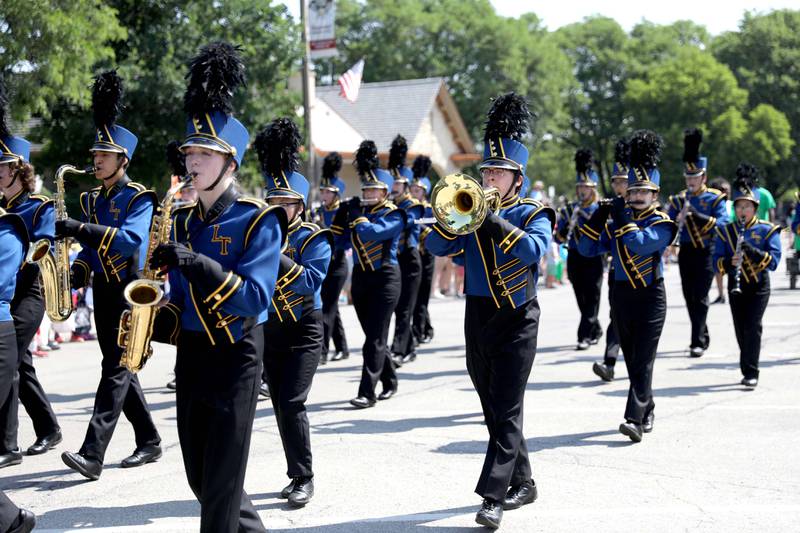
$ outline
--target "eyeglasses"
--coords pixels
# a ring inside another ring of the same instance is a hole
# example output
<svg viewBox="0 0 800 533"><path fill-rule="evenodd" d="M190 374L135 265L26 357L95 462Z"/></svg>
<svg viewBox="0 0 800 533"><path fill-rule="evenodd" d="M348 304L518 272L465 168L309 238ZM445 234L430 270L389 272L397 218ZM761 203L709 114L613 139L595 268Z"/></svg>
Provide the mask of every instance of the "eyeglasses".
<svg viewBox="0 0 800 533"><path fill-rule="evenodd" d="M480 170L481 177L485 179L488 178L500 178L505 176L507 172L514 172L508 169L493 167L488 167Z"/></svg>

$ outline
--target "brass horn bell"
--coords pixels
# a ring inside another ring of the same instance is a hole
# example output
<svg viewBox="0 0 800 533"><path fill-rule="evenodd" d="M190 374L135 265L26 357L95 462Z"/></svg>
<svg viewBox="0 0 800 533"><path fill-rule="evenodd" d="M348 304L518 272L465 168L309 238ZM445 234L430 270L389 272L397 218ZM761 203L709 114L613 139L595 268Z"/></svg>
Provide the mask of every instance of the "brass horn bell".
<svg viewBox="0 0 800 533"><path fill-rule="evenodd" d="M432 191L431 200L433 214L439 224L448 232L455 235L465 235L473 232L480 227L488 214L497 210L500 203L499 191L492 187L484 189L478 181L466 174L454 173L446 176L437 182Z"/></svg>

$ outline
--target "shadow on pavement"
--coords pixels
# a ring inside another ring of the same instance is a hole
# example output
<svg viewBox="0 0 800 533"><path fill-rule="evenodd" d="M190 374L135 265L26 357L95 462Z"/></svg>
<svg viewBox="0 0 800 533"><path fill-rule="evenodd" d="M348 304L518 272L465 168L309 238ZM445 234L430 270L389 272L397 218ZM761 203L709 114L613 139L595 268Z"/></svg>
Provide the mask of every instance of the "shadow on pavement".
<svg viewBox="0 0 800 533"><path fill-rule="evenodd" d="M608 430L531 438L527 439L527 446L531 454L538 451L565 448L593 446L622 447L633 444L630 440L615 429ZM437 453L452 454L482 454L486 452L487 441L461 441L447 444L433 450ZM616 436L612 439L598 439L598 437L609 437Z"/></svg>
<svg viewBox="0 0 800 533"><path fill-rule="evenodd" d="M396 420L370 420L364 419L346 420L321 424L312 424L311 427L315 433L325 433L334 434L341 433L364 434L399 433L421 428L431 428L452 427L456 425L469 425L474 424L479 425L483 424L483 415L479 413L467 413L428 418L412 418Z"/></svg>
<svg viewBox="0 0 800 533"><path fill-rule="evenodd" d="M435 531L439 533L458 533L470 531L480 531L479 527L453 526L437 526L430 523L463 514L471 514L477 512L479 505L473 506L428 511L413 514L392 516L309 527L282 529L269 528L270 533L293 533L302 532L311 533L315 532L336 533L396 533L409 531L412 527L421 531ZM262 509L257 504L255 509Z"/></svg>
<svg viewBox="0 0 800 533"><path fill-rule="evenodd" d="M739 391L743 390L737 378L735 382L720 384L711 384L691 386L670 387L653 390L653 395L656 399L660 397L696 396L702 394L712 392L722 392ZM624 397L628 397L628 389L624 390L600 391L598 393L607 396Z"/></svg>
<svg viewBox="0 0 800 533"><path fill-rule="evenodd" d="M200 517L200 505L194 500L181 500L117 507L74 507L49 511L37 517L37 528L69 528L143 526L152 524L154 519L178 517Z"/></svg>

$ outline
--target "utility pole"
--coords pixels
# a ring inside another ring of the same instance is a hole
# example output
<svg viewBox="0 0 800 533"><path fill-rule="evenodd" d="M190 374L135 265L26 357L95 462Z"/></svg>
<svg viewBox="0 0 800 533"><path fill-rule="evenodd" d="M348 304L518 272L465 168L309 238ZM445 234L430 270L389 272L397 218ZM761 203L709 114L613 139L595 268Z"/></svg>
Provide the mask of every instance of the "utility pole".
<svg viewBox="0 0 800 533"><path fill-rule="evenodd" d="M311 81L310 46L308 12L308 0L300 0L303 50L302 78L305 131L305 142L308 152L306 175L310 184L309 199L309 204L312 204L316 198L319 186L318 179L316 174L315 153L312 140L311 95L312 88L310 85Z"/></svg>

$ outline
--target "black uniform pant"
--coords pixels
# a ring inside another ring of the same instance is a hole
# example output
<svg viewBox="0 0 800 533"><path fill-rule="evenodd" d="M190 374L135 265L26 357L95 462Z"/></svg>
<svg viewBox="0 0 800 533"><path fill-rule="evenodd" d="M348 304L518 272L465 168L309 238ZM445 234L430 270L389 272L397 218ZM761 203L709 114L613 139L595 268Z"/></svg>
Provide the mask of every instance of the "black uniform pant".
<svg viewBox="0 0 800 533"><path fill-rule="evenodd" d="M689 244L685 244L680 247L678 257L681 280L682 290L691 323L691 336L690 347L708 348L710 339L706 322L709 306L708 294L714 278L711 248L694 248Z"/></svg>
<svg viewBox="0 0 800 533"><path fill-rule="evenodd" d="M355 310L365 336L364 344L362 349L363 359L362 374L358 394L369 399L376 399L375 388L379 379L385 390L395 389L397 385L397 378L387 345L390 320L400 295L401 285L399 266L385 263L376 271L366 271L356 265L353 270L351 291Z"/></svg>
<svg viewBox="0 0 800 533"><path fill-rule="evenodd" d="M576 250L569 250L567 261L568 277L573 288L581 316L577 333L578 341L599 339L603 333L598 318L603 272L602 256L590 257L583 256Z"/></svg>
<svg viewBox="0 0 800 533"><path fill-rule="evenodd" d="M277 317L271 318L264 328L264 364L273 407L287 463L287 474L289 478L302 477L313 477L311 445L309 424L305 403L307 399L322 350L323 335L322 314L320 310L315 310L301 317L298 322L287 321L282 323Z"/></svg>
<svg viewBox="0 0 800 533"><path fill-rule="evenodd" d="M19 509L6 495L1 489L0 492L0 531L4 532L9 530L12 524L19 516Z"/></svg>
<svg viewBox="0 0 800 533"><path fill-rule="evenodd" d="M119 364L122 351L117 344L118 325L121 313L128 307L123 296L123 291L127 281L120 283L106 283L97 275L93 284L96 326L98 339L102 354L101 376L95 397L94 408L84 441L79 453L102 462L117 422L122 412L131 423L134 430L137 449L147 445L158 445L161 439L150 415L144 395L137 377Z"/></svg>
<svg viewBox="0 0 800 533"><path fill-rule="evenodd" d="M630 383L625 414L625 420L641 425L647 416L654 408L652 389L653 368L658 346L666 315L666 293L661 280L645 288L633 289L627 281L616 283L613 292L614 301L612 308L622 351L629 376Z"/></svg>
<svg viewBox="0 0 800 533"><path fill-rule="evenodd" d="M18 407L21 402L32 421L37 439L44 437L59 429L58 422L48 399L36 375L31 353L28 348L40 325L44 314L44 303L38 279L38 270L33 270L28 278L25 274L19 279L14 298L11 303L11 310L16 333L18 361L18 371L13 382L11 400L6 411L5 404L0 411L0 425L3 431L3 448L6 452L17 448L18 418ZM31 265L26 265L25 269L31 269Z"/></svg>
<svg viewBox="0 0 800 533"><path fill-rule="evenodd" d="M729 291L729 298L736 337L740 348L740 368L744 378L759 378L759 362L761 346L762 326L762 319L770 297L770 280L767 272L761 272L762 279L754 283L745 283L742 279L740 285L742 292L738 294L734 294ZM727 281L729 289L734 286L732 274Z"/></svg>
<svg viewBox="0 0 800 533"><path fill-rule="evenodd" d="M345 333L339 309L339 298L347 278L347 262L344 250L336 250L333 255L328 271L321 288L323 331L322 352L328 354L330 340L333 340L335 351L346 354L349 352Z"/></svg>
<svg viewBox="0 0 800 533"><path fill-rule="evenodd" d="M0 403L3 415L7 416L16 401L14 397L15 391L14 384L17 374L17 343L14 324L14 321L4 321L0 323ZM9 448L4 443L4 449L1 453L7 453L16 449L15 445Z"/></svg>
<svg viewBox="0 0 800 533"><path fill-rule="evenodd" d="M484 463L475 491L483 497L499 501L504 498L509 487L531 479L532 475L526 442L523 432L523 414L524 396L536 351L540 309L535 298L515 309L508 306L497 309L492 298L468 296L466 301L465 322L466 357L467 369L480 400L489 437Z"/></svg>
<svg viewBox="0 0 800 533"><path fill-rule="evenodd" d="M610 321L606 333L606 346L604 356L604 365L611 367L615 366L620 350L619 339L614 319L613 306L613 289L615 284L613 267L608 270L608 289L609 315Z"/></svg>
<svg viewBox="0 0 800 533"><path fill-rule="evenodd" d="M415 345L412 329L413 312L415 307L421 279L421 271L422 267L419 249L415 247L406 249L398 256L401 274L401 289L400 296L395 309L395 326L394 337L391 349L392 353L400 355L408 355L414 351Z"/></svg>
<svg viewBox="0 0 800 533"><path fill-rule="evenodd" d="M435 265L435 256L428 251L422 251L420 255L421 259L421 278L415 308L414 306L412 333L418 344L423 337L433 337L433 329L428 308Z"/></svg>
<svg viewBox="0 0 800 533"><path fill-rule="evenodd" d="M249 497L243 488L262 369L263 329L258 326L234 344L211 344L206 334L184 330L178 336L176 370L176 400L178 433L188 482L201 506L200 532L207 533L261 532L266 531Z"/></svg>

